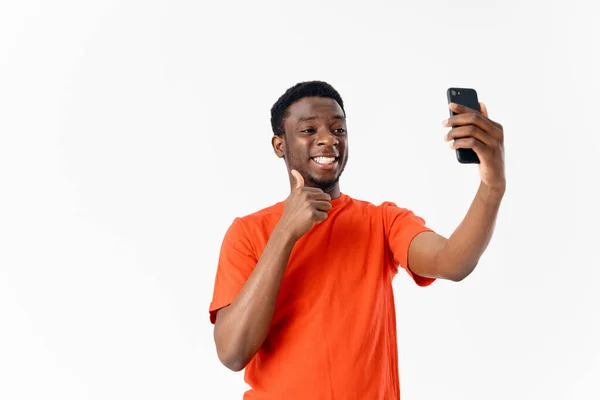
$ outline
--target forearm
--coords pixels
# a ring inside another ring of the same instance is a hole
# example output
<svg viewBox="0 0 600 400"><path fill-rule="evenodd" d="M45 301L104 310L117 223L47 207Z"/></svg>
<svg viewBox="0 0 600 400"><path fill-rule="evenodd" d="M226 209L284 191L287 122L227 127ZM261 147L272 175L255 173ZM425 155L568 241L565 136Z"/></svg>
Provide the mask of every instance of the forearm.
<svg viewBox="0 0 600 400"><path fill-rule="evenodd" d="M235 370L241 370L254 356L265 340L271 323L278 294L288 261L295 242L285 230L276 226L268 241L260 258L249 278L231 305L219 311L215 328L215 340L219 357L228 368Z"/></svg>
<svg viewBox="0 0 600 400"><path fill-rule="evenodd" d="M491 239L501 201L504 194L504 188L490 188L482 183L464 219L450 237L438 255L438 269L445 276L458 281L463 279L473 271Z"/></svg>

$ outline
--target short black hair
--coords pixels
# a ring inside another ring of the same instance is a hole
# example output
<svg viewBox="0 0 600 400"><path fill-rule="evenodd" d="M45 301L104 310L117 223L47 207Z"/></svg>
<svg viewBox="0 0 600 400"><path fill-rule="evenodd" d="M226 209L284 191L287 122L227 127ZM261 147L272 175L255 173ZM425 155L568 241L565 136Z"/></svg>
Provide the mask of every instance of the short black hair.
<svg viewBox="0 0 600 400"><path fill-rule="evenodd" d="M305 97L321 97L330 98L336 101L342 109L345 116L343 101L339 93L328 83L321 81L309 81L298 83L287 90L275 103L271 109L271 123L274 135L281 136L284 134L284 120L288 115L287 111L292 104Z"/></svg>

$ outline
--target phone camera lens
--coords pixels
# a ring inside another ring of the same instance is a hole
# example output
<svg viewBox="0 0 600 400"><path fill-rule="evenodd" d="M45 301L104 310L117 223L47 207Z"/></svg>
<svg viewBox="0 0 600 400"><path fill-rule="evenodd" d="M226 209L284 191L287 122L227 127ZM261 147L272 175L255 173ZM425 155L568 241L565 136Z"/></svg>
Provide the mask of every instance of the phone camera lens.
<svg viewBox="0 0 600 400"><path fill-rule="evenodd" d="M454 96L458 93L454 90L451 90L451 95Z"/></svg>

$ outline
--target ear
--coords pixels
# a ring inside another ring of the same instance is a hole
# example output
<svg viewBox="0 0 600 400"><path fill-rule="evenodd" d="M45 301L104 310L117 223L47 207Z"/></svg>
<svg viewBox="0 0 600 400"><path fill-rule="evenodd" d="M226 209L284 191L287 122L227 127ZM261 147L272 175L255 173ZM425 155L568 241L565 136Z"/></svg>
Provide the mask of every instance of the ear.
<svg viewBox="0 0 600 400"><path fill-rule="evenodd" d="M272 146L275 153L279 158L283 158L285 153L285 140L283 136L284 135L280 136L274 135L272 138Z"/></svg>

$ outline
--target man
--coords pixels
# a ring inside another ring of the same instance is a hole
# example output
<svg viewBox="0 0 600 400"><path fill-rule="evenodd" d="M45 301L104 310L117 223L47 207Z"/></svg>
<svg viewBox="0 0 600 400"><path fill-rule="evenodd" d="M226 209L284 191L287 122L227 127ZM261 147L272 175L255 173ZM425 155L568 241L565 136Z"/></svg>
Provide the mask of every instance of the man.
<svg viewBox="0 0 600 400"><path fill-rule="evenodd" d="M234 221L227 232L222 245L210 313L218 356L224 365L235 371L245 368L245 379L252 389L245 393L244 399L399 399L398 351L392 281L400 265L419 286L427 286L437 278L460 281L472 272L490 240L505 186L502 127L489 119L485 106L481 104L481 113L459 105L449 105L456 115L445 121L445 126L452 127L445 140L453 141L452 148L472 148L480 158L481 184L470 208L461 224L447 240L425 226L424 220L388 201L378 206L353 199L340 192L339 179L348 159L348 135L343 101L337 91L324 81L301 82L287 90L272 107L273 148L276 155L284 159L290 180L291 193L285 201Z"/></svg>

